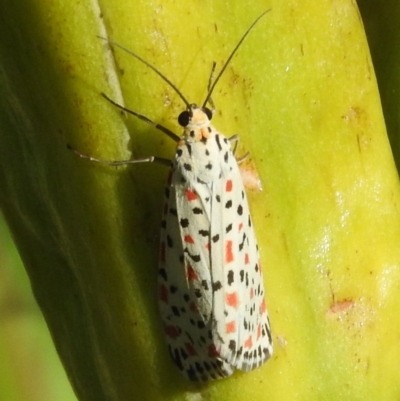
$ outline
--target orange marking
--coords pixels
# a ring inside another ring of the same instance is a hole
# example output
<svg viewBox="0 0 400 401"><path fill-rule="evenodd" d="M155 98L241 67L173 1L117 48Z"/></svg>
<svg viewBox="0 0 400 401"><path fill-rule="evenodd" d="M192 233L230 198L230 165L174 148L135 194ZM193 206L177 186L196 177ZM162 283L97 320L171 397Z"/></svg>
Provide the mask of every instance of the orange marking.
<svg viewBox="0 0 400 401"><path fill-rule="evenodd" d="M198 280L198 276L194 269L193 270L192 266L188 265L187 268L187 277L189 281Z"/></svg>
<svg viewBox="0 0 400 401"><path fill-rule="evenodd" d="M249 255L247 252L245 255L244 262L245 264L249 264Z"/></svg>
<svg viewBox="0 0 400 401"><path fill-rule="evenodd" d="M193 302L190 304L190 310L194 312L198 312L198 310L199 310L197 305Z"/></svg>
<svg viewBox="0 0 400 401"><path fill-rule="evenodd" d="M238 229L239 233L241 231L243 227L243 223L240 223Z"/></svg>
<svg viewBox="0 0 400 401"><path fill-rule="evenodd" d="M233 187L233 183L232 180L228 180L226 183L226 189L225 187L226 192L231 192Z"/></svg>
<svg viewBox="0 0 400 401"><path fill-rule="evenodd" d="M251 288L250 291L250 298L251 300L254 296L254 288Z"/></svg>
<svg viewBox="0 0 400 401"><path fill-rule="evenodd" d="M187 189L186 192L186 197L188 201L193 201L197 199L197 195L196 192L192 191L191 189Z"/></svg>
<svg viewBox="0 0 400 401"><path fill-rule="evenodd" d="M236 322L234 321L232 321L228 323L225 326L225 330L226 334L235 333L236 331Z"/></svg>
<svg viewBox="0 0 400 401"><path fill-rule="evenodd" d="M232 262L234 259L233 253L232 250L232 246L233 244L231 240L230 240L226 242L225 251L225 262L228 263Z"/></svg>
<svg viewBox="0 0 400 401"><path fill-rule="evenodd" d="M266 311L267 307L266 309L265 299L264 298L260 306L260 314L263 315Z"/></svg>
<svg viewBox="0 0 400 401"><path fill-rule="evenodd" d="M194 242L193 238L189 235L185 235L184 237L184 241L187 243L194 244Z"/></svg>
<svg viewBox="0 0 400 401"><path fill-rule="evenodd" d="M226 293L225 300L226 304L231 307L236 308L237 308L239 304L239 300L236 291L235 293L227 294Z"/></svg>
<svg viewBox="0 0 400 401"><path fill-rule="evenodd" d="M342 300L333 302L328 312L333 313L331 314L339 313L345 311L351 307L355 306L354 305L354 301L351 299L344 299Z"/></svg>
<svg viewBox="0 0 400 401"><path fill-rule="evenodd" d="M244 344L244 348L252 348L253 344L251 335L245 342Z"/></svg>
<svg viewBox="0 0 400 401"><path fill-rule="evenodd" d="M207 128L203 127L204 128L200 128L201 136L202 138L209 139L211 137L211 133L209 132Z"/></svg>

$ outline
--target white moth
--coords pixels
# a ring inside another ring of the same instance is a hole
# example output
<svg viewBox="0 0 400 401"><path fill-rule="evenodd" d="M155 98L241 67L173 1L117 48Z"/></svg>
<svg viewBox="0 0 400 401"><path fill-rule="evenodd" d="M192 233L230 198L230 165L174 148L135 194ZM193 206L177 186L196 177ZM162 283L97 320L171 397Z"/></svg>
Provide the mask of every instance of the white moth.
<svg viewBox="0 0 400 401"><path fill-rule="evenodd" d="M211 96L216 84L239 47L259 19L266 14L268 9L256 19L246 31L232 52L215 80L210 82L207 97L201 107L188 102L175 85L153 66L134 53L114 42L108 43L123 49L148 66L173 88L187 106L179 116L178 123L185 128L181 137L137 112L125 108L102 94L112 104L159 129L178 143L173 161L152 157L132 160L108 161L94 158L74 151L81 157L97 162L115 165L145 162L160 162L171 166L165 197L162 220L158 277L158 301L166 339L172 359L184 376L190 380L203 382L230 376L236 370L249 371L260 366L272 355L272 343L270 326L264 296L264 286L258 249L248 204L237 161L231 149L231 142L237 141L237 137L226 138L211 125L212 111L205 106L212 103Z"/></svg>

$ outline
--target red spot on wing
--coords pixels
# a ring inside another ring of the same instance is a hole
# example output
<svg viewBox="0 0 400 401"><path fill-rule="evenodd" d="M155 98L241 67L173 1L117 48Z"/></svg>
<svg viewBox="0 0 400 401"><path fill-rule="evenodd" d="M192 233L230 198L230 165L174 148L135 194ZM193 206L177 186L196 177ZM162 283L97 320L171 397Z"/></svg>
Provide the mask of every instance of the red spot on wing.
<svg viewBox="0 0 400 401"><path fill-rule="evenodd" d="M234 321L232 321L228 323L225 326L225 330L226 334L235 333L236 331L236 322Z"/></svg>
<svg viewBox="0 0 400 401"><path fill-rule="evenodd" d="M258 340L261 336L262 331L261 330L261 325L259 325L257 326L257 330L256 339Z"/></svg>
<svg viewBox="0 0 400 401"><path fill-rule="evenodd" d="M185 348L189 356L193 356L197 355L197 352L193 345L189 343L185 343Z"/></svg>
<svg viewBox="0 0 400 401"><path fill-rule="evenodd" d="M189 281L198 280L198 276L196 272L195 271L192 266L188 265L187 268L187 277Z"/></svg>
<svg viewBox="0 0 400 401"><path fill-rule="evenodd" d="M240 223L238 229L239 233L241 231L243 227L243 223Z"/></svg>
<svg viewBox="0 0 400 401"><path fill-rule="evenodd" d="M199 310L197 305L193 302L190 304L190 310L194 312L198 312L198 310Z"/></svg>
<svg viewBox="0 0 400 401"><path fill-rule="evenodd" d="M186 192L186 197L188 201L193 201L197 199L197 193L190 189L187 189Z"/></svg>
<svg viewBox="0 0 400 401"><path fill-rule="evenodd" d="M179 337L180 336L180 332L178 328L174 326L165 326L164 329L165 334L170 338L175 339Z"/></svg>
<svg viewBox="0 0 400 401"><path fill-rule="evenodd" d="M245 255L244 262L245 264L249 264L249 255L247 252Z"/></svg>
<svg viewBox="0 0 400 401"><path fill-rule="evenodd" d="M231 307L236 308L237 308L239 304L239 300L236 291L235 293L227 294L226 293L225 300L226 304Z"/></svg>
<svg viewBox="0 0 400 401"><path fill-rule="evenodd" d="M185 235L184 237L184 241L187 243L193 244L195 243L191 235Z"/></svg>
<svg viewBox="0 0 400 401"><path fill-rule="evenodd" d="M168 298L168 290L166 286L164 285L160 285L159 288L159 299L165 303L168 304L169 299Z"/></svg>
<svg viewBox="0 0 400 401"><path fill-rule="evenodd" d="M233 244L231 240L227 240L225 246L225 262L228 263L232 262L234 260L232 248Z"/></svg>
<svg viewBox="0 0 400 401"><path fill-rule="evenodd" d="M251 300L254 296L254 288L252 288L254 287L250 288L250 298Z"/></svg>
<svg viewBox="0 0 400 401"><path fill-rule="evenodd" d="M246 340L244 344L244 348L252 348L253 344L252 338L250 335L247 340Z"/></svg>
<svg viewBox="0 0 400 401"><path fill-rule="evenodd" d="M226 189L225 187L226 192L231 192L233 187L233 183L232 180L228 180L226 183Z"/></svg>
<svg viewBox="0 0 400 401"><path fill-rule="evenodd" d="M208 356L214 358L216 358L220 356L220 355L216 348L214 344L212 345L210 345L208 349Z"/></svg>

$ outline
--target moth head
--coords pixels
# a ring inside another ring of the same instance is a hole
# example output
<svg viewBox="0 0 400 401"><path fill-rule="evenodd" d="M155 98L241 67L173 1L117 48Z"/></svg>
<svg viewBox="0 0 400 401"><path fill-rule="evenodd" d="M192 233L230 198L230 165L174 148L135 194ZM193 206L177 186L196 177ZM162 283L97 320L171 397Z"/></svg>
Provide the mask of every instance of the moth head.
<svg viewBox="0 0 400 401"><path fill-rule="evenodd" d="M212 111L206 107L199 107L195 104L190 104L190 106L178 116L178 122L181 126L186 128L190 125L199 126L206 124L209 124L212 118Z"/></svg>

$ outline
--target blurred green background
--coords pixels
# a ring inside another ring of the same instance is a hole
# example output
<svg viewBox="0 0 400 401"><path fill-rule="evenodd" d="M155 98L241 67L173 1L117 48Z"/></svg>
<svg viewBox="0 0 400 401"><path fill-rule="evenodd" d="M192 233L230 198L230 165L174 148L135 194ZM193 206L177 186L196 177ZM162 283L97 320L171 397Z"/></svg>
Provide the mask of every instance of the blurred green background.
<svg viewBox="0 0 400 401"><path fill-rule="evenodd" d="M57 354L45 322L32 294L30 283L7 226L2 214L0 214L0 400L5 401L77 401Z"/></svg>

